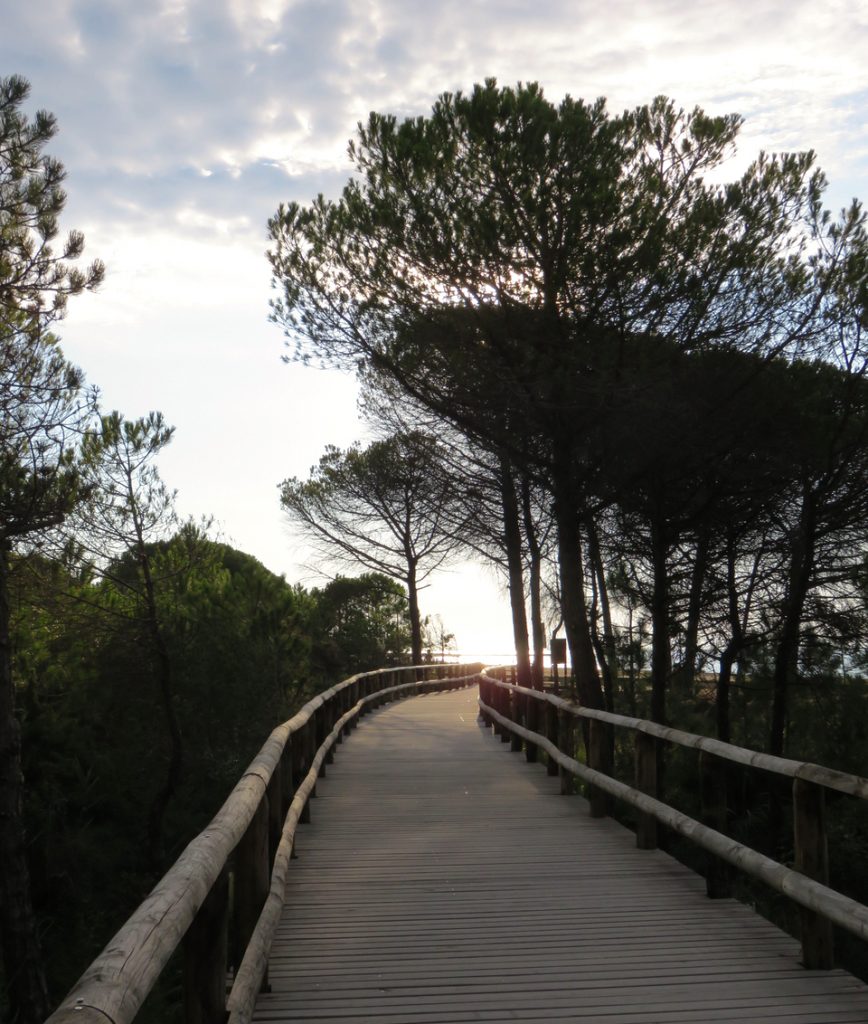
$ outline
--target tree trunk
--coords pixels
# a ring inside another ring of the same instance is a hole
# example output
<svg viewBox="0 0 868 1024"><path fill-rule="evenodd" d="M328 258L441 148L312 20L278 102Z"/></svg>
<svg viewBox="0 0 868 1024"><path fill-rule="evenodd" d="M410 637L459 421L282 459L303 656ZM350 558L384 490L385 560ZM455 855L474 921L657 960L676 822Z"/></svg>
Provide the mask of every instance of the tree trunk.
<svg viewBox="0 0 868 1024"><path fill-rule="evenodd" d="M0 942L2 946L4 975L8 994L10 1018L22 1024L38 1024L48 1015L49 1007L46 979L32 902L22 813L23 795L23 778L21 768L21 731L15 712L15 705L10 631L9 568L10 544L0 539Z"/></svg>
<svg viewBox="0 0 868 1024"><path fill-rule="evenodd" d="M418 665L422 664L423 650L421 618L420 614L416 576L416 565L414 561L408 559L408 573L406 580L408 591L408 597L411 631L411 655L413 664Z"/></svg>
<svg viewBox="0 0 868 1024"><path fill-rule="evenodd" d="M651 538L653 569L653 589L651 599L652 646L651 667L651 719L660 724L666 724L666 692L671 670L669 607L668 547L664 528L656 521L651 522Z"/></svg>
<svg viewBox="0 0 868 1024"><path fill-rule="evenodd" d="M166 810L180 783L183 766L183 746L181 732L174 705L170 657L160 625L155 588L151 572L150 558L140 536L138 543L140 564L142 569L145 592L148 628L156 660L157 683L169 742L169 763L163 784L152 802L148 816L148 853L151 867L157 871L163 867L163 827Z"/></svg>
<svg viewBox="0 0 868 1024"><path fill-rule="evenodd" d="M544 658L546 642L543 618L541 593L542 587L542 552L532 514L530 483L527 477L522 477L522 501L525 537L529 555L529 579L532 635L533 641L532 679L534 688L542 691L544 678Z"/></svg>
<svg viewBox="0 0 868 1024"><path fill-rule="evenodd" d="M633 624L634 612L632 604L628 604L628 638L629 662L626 687L627 707L628 714L632 717L637 717L637 700L636 687L638 667L634 639L634 628Z"/></svg>
<svg viewBox="0 0 868 1024"><path fill-rule="evenodd" d="M522 538L519 517L519 511L512 471L507 458L501 455L500 466L500 484L505 546L507 558L510 603L517 663L517 681L519 685L528 688L532 686L527 620L525 603Z"/></svg>
<svg viewBox="0 0 868 1024"><path fill-rule="evenodd" d="M695 558L691 579L685 635L684 657L674 680L681 697L692 697L695 678L699 627L702 608L702 592L708 556L709 544L708 535L703 531L697 540Z"/></svg>
<svg viewBox="0 0 868 1024"><path fill-rule="evenodd" d="M602 670L603 687L607 710L614 711L614 697L617 678L616 645L603 563L595 524L591 518L587 517L585 523L588 536L588 549L591 562L591 572L594 583L594 592L598 597L603 623L603 634L600 638L596 623L596 617L592 615L592 635L598 661Z"/></svg>
<svg viewBox="0 0 868 1024"><path fill-rule="evenodd" d="M807 487L803 494L798 526L794 532L791 544L788 583L775 659L773 682L773 700L769 750L772 755L784 756L789 689L797 676L801 620L814 566L815 520L813 497Z"/></svg>
<svg viewBox="0 0 868 1024"><path fill-rule="evenodd" d="M564 488L555 486L554 504L558 533L559 566L564 623L579 699L582 705L589 708L604 709L605 702L591 642L590 627L584 591L584 570L576 504Z"/></svg>
<svg viewBox="0 0 868 1024"><path fill-rule="evenodd" d="M740 656L746 645L745 628L739 608L739 599L736 570L737 554L734 534L730 531L727 536L726 552L727 562L727 619L729 626L729 639L721 655L717 684L716 707L716 725L718 738L725 742L731 742L731 725L730 702L732 669L736 659ZM758 557L755 553L754 570L752 574L751 583L745 596L743 613L745 625L748 620L754 580L758 563Z"/></svg>
<svg viewBox="0 0 868 1024"><path fill-rule="evenodd" d="M735 659L735 652L733 646L728 646L721 655L716 690L716 724L717 738L724 742L730 742L731 738L730 702L732 667Z"/></svg>

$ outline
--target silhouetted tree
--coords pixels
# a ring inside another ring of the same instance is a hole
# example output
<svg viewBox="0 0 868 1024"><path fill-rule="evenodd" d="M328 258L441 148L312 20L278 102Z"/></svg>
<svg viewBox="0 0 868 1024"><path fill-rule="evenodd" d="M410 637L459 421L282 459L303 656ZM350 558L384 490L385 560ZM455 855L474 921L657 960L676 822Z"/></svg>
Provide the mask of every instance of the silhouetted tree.
<svg viewBox="0 0 868 1024"><path fill-rule="evenodd" d="M307 481L289 478L281 486L281 503L291 522L316 543L322 554L330 563L355 563L404 583L408 590L413 663L420 664L423 651L421 621L418 593L419 585L451 556L456 546L456 527L449 514L450 490L435 466L438 456L436 441L415 431L373 443L364 449L356 445L345 452L329 446Z"/></svg>
<svg viewBox="0 0 868 1024"><path fill-rule="evenodd" d="M20 728L16 716L9 627L9 572L11 551L61 522L81 498L82 486L77 461L78 436L93 414L93 396L85 390L81 373L66 361L48 327L63 315L67 296L98 285L104 273L99 262L82 271L68 265L83 252L83 236L73 231L56 253L53 246L58 233L57 219L65 203L63 166L42 152L57 130L53 116L41 110L30 121L21 110L30 88L22 78L0 79L0 939L11 1014L25 1024L42 1020L48 1009L45 978L32 910L21 811L22 789Z"/></svg>
<svg viewBox="0 0 868 1024"><path fill-rule="evenodd" d="M684 351L724 346L770 356L801 343L823 290L828 287L847 230L833 238L820 211L823 177L812 173L812 154L758 159L737 182L718 186L706 180L733 148L741 119L682 112L665 98L615 117L607 113L603 101L548 103L536 84L500 89L490 80L469 94L444 94L427 117L398 122L394 117L372 114L350 149L358 174L335 203L319 197L310 207L282 206L270 223L272 270L283 297L273 307L300 355L355 368L360 362L392 377L409 395L547 481L557 526L564 621L582 701L591 707L604 704L590 633L581 524L593 512L605 424L624 394L623 372L645 343L663 339ZM806 248L821 235L828 245L820 258Z"/></svg>
<svg viewBox="0 0 868 1024"><path fill-rule="evenodd" d="M171 439L175 428L166 425L161 414L153 412L138 420L128 420L116 411L101 417L99 428L86 436L83 449L92 491L79 526L79 540L88 546L100 574L111 579L123 613L142 624L144 646L151 661L169 746L169 757L164 782L154 797L148 815L148 846L151 863L159 867L163 850L163 822L167 806L177 790L183 767L183 744L175 703L172 664L161 615L158 593L161 582L154 571L154 543L168 538L178 526L173 495L161 480L154 460ZM176 577L182 569L176 564L168 572Z"/></svg>

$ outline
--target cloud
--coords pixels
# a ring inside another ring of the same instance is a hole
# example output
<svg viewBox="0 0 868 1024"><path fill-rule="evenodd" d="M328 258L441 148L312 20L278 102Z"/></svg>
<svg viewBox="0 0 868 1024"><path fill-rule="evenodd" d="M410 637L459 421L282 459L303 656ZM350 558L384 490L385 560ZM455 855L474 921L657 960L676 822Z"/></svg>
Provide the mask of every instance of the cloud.
<svg viewBox="0 0 868 1024"><path fill-rule="evenodd" d="M715 111L736 107L747 116L746 143L774 148L815 147L832 172L864 173L864 104L868 81L868 16L844 3L772 0L741 6L718 0L688 6L679 0L658 0L638 6L630 0L614 0L604 7L591 2L447 0L411 7L399 0L170 0L137 6L116 0L46 0L11 6L0 51L3 65L29 75L39 104L57 112L63 130L56 149L71 171L70 187L87 194L77 203L86 215L135 220L151 213L176 219L179 230L202 233L211 218L217 236L230 222L257 232L279 200L335 190L349 173L345 144L372 108L408 115L426 112L437 95L495 74L502 82L540 79L550 97L607 95L615 111L667 92L688 107L698 102Z"/></svg>

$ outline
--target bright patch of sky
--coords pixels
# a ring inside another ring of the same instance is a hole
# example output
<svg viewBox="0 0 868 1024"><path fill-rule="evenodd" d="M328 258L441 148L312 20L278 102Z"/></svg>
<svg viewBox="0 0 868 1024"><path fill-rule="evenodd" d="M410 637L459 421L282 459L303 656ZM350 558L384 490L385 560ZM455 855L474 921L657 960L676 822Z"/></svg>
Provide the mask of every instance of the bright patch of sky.
<svg viewBox="0 0 868 1024"><path fill-rule="evenodd" d="M605 5L587 0L433 0L425 5L389 0L44 0L5 5L0 36L0 74L21 73L31 81L33 104L55 112L62 132L50 150L67 165L69 202L63 224L84 230L89 252L109 264L102 292L73 302L62 332L67 352L103 390L105 406L135 416L158 407L178 431L161 467L185 514L214 514L226 538L292 580L312 578L303 552L289 536L277 504L277 482L289 475L304 476L327 443L345 446L364 434L355 409L355 383L340 374L281 364L282 334L267 322L270 291L265 224L280 202L336 195L350 172L345 148L358 123L372 109L407 116L425 113L437 95L494 76L504 84L538 79L550 98L606 96L613 111L665 94L713 113L738 112L746 118L734 170L760 150L814 149L830 180L829 205L836 209L868 190L868 5L845 0L756 0L749 5L713 0L611 0ZM510 637L508 607L489 569L466 565L423 593L424 612L438 612L465 648L507 651Z"/></svg>

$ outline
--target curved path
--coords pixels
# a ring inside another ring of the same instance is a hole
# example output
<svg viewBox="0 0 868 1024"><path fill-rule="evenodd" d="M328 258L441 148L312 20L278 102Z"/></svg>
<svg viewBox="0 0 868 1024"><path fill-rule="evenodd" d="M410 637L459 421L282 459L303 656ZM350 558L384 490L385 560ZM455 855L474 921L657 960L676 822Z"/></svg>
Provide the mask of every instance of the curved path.
<svg viewBox="0 0 868 1024"><path fill-rule="evenodd" d="M306 1022L310 1024L459 1024L484 1021L598 1021L607 1024L737 1022L795 1024L868 1023L868 987L842 971L808 972L798 965L799 945L737 901L708 901L702 880L660 851L636 851L632 834L609 819L590 819L583 798L559 796L559 783L477 724L475 689L409 699L369 714L340 746L312 805L313 823L300 829L282 921L269 967L271 992L258 997L255 1022Z"/></svg>

